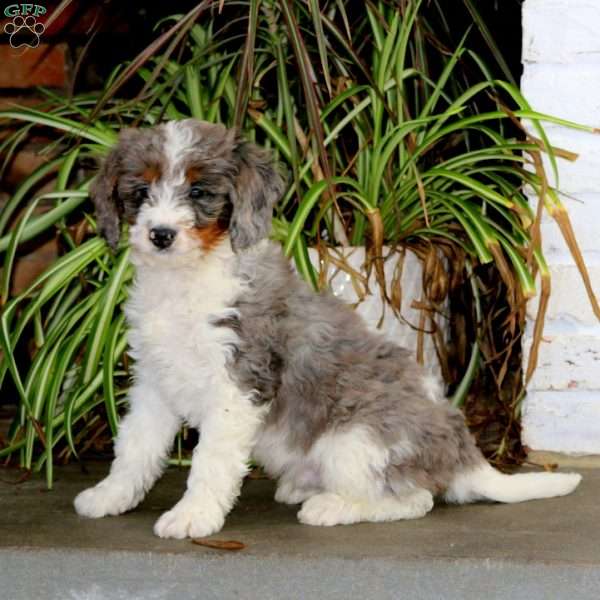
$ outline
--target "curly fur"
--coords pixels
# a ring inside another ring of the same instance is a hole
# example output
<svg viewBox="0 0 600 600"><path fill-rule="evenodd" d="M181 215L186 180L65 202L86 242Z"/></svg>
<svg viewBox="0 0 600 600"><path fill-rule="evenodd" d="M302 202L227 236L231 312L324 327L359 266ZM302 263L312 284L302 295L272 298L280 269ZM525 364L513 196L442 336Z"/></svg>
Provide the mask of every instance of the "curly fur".
<svg viewBox="0 0 600 600"><path fill-rule="evenodd" d="M276 500L301 505L300 522L317 525L418 518L432 509L434 495L459 503L482 499L511 502L570 493L580 481L578 474L501 475L486 463L465 426L461 413L448 404L439 389L404 349L367 330L359 316L328 293L314 294L293 272L277 244L267 241L272 210L285 185L266 154L223 127L190 120L126 132L105 162L92 190L100 227L113 247L118 241L119 219L128 219L136 279L127 304L131 351L136 363L129 412L121 424L115 448L116 457L107 478L75 499L77 512L93 518L134 508L161 474L176 431L183 421L200 430L186 492L178 504L159 519L154 531L165 538L206 535L219 531L238 494L251 455L278 481ZM150 231L167 227L175 237L169 248L155 246Z"/></svg>

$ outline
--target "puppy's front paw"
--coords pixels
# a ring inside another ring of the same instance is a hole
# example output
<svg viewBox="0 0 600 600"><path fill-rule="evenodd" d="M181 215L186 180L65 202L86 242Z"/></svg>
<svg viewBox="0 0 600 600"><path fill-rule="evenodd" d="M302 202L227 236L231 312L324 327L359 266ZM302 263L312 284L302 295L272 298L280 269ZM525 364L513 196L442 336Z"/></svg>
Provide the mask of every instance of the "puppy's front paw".
<svg viewBox="0 0 600 600"><path fill-rule="evenodd" d="M208 536L217 532L223 527L225 516L222 510L218 505L196 500L184 498L169 511L165 513L159 518L154 527L154 533L161 538L169 538L182 539L188 537L194 538Z"/></svg>
<svg viewBox="0 0 600 600"><path fill-rule="evenodd" d="M118 515L134 508L143 499L143 493L137 493L132 487L114 483L101 482L96 486L89 488L78 494L74 501L74 506L76 511L79 515L91 518L98 518L110 515Z"/></svg>

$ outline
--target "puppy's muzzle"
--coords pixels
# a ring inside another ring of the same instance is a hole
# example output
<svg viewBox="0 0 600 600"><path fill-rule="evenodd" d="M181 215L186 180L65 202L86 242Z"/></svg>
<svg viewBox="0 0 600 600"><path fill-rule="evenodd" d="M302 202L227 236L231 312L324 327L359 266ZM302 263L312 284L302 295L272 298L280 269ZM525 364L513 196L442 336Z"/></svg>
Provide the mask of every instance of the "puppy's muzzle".
<svg viewBox="0 0 600 600"><path fill-rule="evenodd" d="M165 249L171 246L177 234L175 230L165 227L156 227L151 229L149 233L149 237L152 242L157 248L161 249Z"/></svg>

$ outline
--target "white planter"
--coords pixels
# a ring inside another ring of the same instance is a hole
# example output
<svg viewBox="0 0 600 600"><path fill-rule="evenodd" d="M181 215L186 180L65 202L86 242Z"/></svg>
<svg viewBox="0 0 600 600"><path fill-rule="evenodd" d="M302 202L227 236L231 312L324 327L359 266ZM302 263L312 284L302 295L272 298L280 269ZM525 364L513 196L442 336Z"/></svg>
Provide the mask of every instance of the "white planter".
<svg viewBox="0 0 600 600"><path fill-rule="evenodd" d="M376 280L374 269L372 269L368 282L369 293L360 300L360 296L364 294L364 285L349 273L331 262L322 261L319 269L319 255L317 249L309 249L310 260L318 271L326 268L326 279L334 295L354 306L372 330L380 332L388 339L412 351L417 359L418 329L422 312L412 306L413 302L420 302L422 297L422 262L412 251L405 250L401 274L399 281L401 292L400 318L382 301L379 286ZM330 250L334 258L340 253L351 268L365 276L365 247L351 247ZM425 333L423 337L423 363L435 375L441 378L441 371L431 334ZM387 293L391 295L391 288L395 280L395 271L399 266L397 254L385 261L384 265ZM448 335L448 322L442 317L436 314L436 322L445 340ZM425 321L425 331L429 331L431 327L428 317ZM384 255L388 256L389 248L384 248Z"/></svg>

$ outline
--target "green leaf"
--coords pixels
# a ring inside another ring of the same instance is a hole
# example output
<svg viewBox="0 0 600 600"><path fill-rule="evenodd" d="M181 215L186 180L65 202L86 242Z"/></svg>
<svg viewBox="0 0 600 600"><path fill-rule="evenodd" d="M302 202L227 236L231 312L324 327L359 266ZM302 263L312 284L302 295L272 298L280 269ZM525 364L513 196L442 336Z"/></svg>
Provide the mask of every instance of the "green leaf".
<svg viewBox="0 0 600 600"><path fill-rule="evenodd" d="M69 198L56 207L41 215L30 220L26 225L20 235L19 241L24 242L32 239L80 206L88 197L88 193L81 191L67 191L63 192L48 193L41 195L38 199L67 197ZM5 251L9 246L12 234L7 234L0 238L0 252Z"/></svg>
<svg viewBox="0 0 600 600"><path fill-rule="evenodd" d="M124 313L120 313L111 326L105 345L103 364L103 379L104 401L108 420L113 437L116 437L118 428L118 419L116 398L114 386L114 371L115 363L118 359L118 355L115 355L115 351L118 341L121 340L125 318Z"/></svg>
<svg viewBox="0 0 600 600"><path fill-rule="evenodd" d="M130 249L126 249L119 256L106 287L101 303L101 307L92 334L88 340L86 356L82 365L82 381L85 385L93 378L98 371L98 367L109 332L115 308L122 296L124 283L132 274L132 269L129 260Z"/></svg>
<svg viewBox="0 0 600 600"><path fill-rule="evenodd" d="M46 176L59 168L62 163L62 157L39 166L27 177L20 182L16 190L12 196L2 208L0 212L0 234L3 234L12 216L19 206L21 202L29 193L31 189L43 180Z"/></svg>
<svg viewBox="0 0 600 600"><path fill-rule="evenodd" d="M13 267L18 245L22 240L23 232L32 214L36 208L41 198L39 197L30 203L11 235L5 257L4 264L0 279L0 304L5 304L9 297L10 287Z"/></svg>
<svg viewBox="0 0 600 600"><path fill-rule="evenodd" d="M42 112L32 108L21 107L17 110L6 110L0 111L0 119L5 118L34 123L41 126L45 126L64 131L88 140L108 147L113 145L116 141L116 135L110 133L103 129L89 125L85 125L73 120Z"/></svg>

